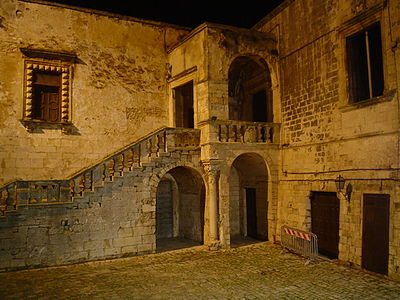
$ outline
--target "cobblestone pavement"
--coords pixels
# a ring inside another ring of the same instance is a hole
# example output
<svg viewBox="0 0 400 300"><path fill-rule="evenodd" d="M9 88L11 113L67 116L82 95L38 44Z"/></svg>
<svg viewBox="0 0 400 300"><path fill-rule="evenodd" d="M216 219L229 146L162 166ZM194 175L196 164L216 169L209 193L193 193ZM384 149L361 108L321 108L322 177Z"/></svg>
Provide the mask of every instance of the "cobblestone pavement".
<svg viewBox="0 0 400 300"><path fill-rule="evenodd" d="M68 266L4 273L0 273L0 299L206 299L381 299L400 299L400 283L343 266L325 260L305 265L305 259L290 253L281 253L281 248L268 242L264 242L232 249L212 252L200 247L196 247L174 251L114 260L87 263Z"/></svg>

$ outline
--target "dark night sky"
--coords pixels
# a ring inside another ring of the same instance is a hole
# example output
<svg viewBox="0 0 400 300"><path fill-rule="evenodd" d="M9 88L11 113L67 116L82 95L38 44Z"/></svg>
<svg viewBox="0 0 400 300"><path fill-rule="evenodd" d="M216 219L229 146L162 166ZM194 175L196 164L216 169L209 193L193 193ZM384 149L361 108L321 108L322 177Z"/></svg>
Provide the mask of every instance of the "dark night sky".
<svg viewBox="0 0 400 300"><path fill-rule="evenodd" d="M52 2L56 2L76 6L96 9L135 17L164 22L191 27L195 27L206 21L211 22L249 28L254 25L266 15L274 8L284 1L282 0L241 0L237 1L233 0L228 1L222 0L216 0L212 1L208 0L199 1L181 0L110 0L106 1L92 0L46 0Z"/></svg>

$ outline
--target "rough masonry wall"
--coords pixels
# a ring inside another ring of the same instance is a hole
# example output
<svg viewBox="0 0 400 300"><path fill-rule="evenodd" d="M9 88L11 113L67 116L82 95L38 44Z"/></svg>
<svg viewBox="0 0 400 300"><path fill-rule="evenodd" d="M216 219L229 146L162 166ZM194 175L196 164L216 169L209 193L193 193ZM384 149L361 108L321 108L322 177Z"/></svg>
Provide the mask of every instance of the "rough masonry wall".
<svg viewBox="0 0 400 300"><path fill-rule="evenodd" d="M399 39L398 23L399 5L396 1L387 1L383 9L383 1L359 1L361 8L356 6L356 1L325 1L299 0L293 2L279 14L258 29L279 34L279 41L282 113L282 145L279 192L279 217L278 226L285 224L302 229L311 230L311 211L309 195L311 191L323 191L336 192L334 180L340 173L352 186L351 202L340 196L340 226L339 259L361 265L362 227L362 199L364 193L390 194L391 206L389 275L398 277L400 248L397 242L400 233L397 221L400 213L398 180L399 156L398 142L399 114L398 94L394 91L398 89L399 85L395 63L399 56L398 47L392 50L393 40ZM375 105L355 106L349 105L346 80L345 41L345 32L353 21L355 25L363 17L359 15L366 9L379 6L382 8L373 11L381 13L381 23L385 79L384 97Z"/></svg>
<svg viewBox="0 0 400 300"><path fill-rule="evenodd" d="M85 192L82 197L76 196L71 203L59 204L19 206L15 212L8 212L4 217L0 217L0 270L51 266L148 253L153 253L156 249L156 197L158 184L165 173L177 166L186 166L201 172L199 164L199 150L192 147L192 149L175 150L153 158L143 162L141 166L114 176L112 182L108 179L101 184L97 183L93 191ZM196 233L200 232L198 226L193 226Z"/></svg>
<svg viewBox="0 0 400 300"><path fill-rule="evenodd" d="M49 5L31 3L14 0L3 0L0 5L0 54L2 58L0 80L0 185L16 179L31 180L62 179L104 157L157 128L168 124L168 109L165 74L166 56L165 48L175 42L186 30L171 27L153 22L143 22ZM44 129L39 132L29 133L20 121L23 116L24 56L18 48L29 48L76 54L78 61L74 66L72 82L71 109L71 119L74 129L68 134L62 133L60 129Z"/></svg>

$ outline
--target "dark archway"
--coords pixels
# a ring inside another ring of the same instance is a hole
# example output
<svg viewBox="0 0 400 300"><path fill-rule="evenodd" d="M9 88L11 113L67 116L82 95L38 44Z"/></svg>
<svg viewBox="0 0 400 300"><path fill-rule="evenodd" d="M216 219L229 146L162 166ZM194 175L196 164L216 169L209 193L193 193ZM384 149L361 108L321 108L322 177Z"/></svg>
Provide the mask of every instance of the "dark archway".
<svg viewBox="0 0 400 300"><path fill-rule="evenodd" d="M156 227L157 251L160 247L175 248L181 248L187 246L198 244L202 244L204 239L204 218L205 196L205 186L201 175L195 170L185 167L177 167L172 169L163 176L160 181L157 188L156 207Z"/></svg>
<svg viewBox="0 0 400 300"><path fill-rule="evenodd" d="M247 153L241 155L235 159L230 169L229 184L230 231L231 241L241 237L249 237L260 240L268 240L268 174L267 167L262 157L254 153Z"/></svg>
<svg viewBox="0 0 400 300"><path fill-rule="evenodd" d="M260 122L273 122L271 78L269 69L263 58L256 56L238 56L232 63L229 69L228 77L229 81L228 85L229 105L229 120Z"/></svg>

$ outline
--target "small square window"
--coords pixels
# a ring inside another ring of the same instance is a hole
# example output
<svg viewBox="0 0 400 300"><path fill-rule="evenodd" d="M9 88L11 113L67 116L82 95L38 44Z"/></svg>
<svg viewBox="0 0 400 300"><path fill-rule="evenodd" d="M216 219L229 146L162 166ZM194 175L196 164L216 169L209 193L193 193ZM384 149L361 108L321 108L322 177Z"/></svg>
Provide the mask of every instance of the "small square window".
<svg viewBox="0 0 400 300"><path fill-rule="evenodd" d="M384 86L382 48L380 24L378 22L359 32L346 38L349 84L350 102L354 103L380 96L383 94Z"/></svg>

